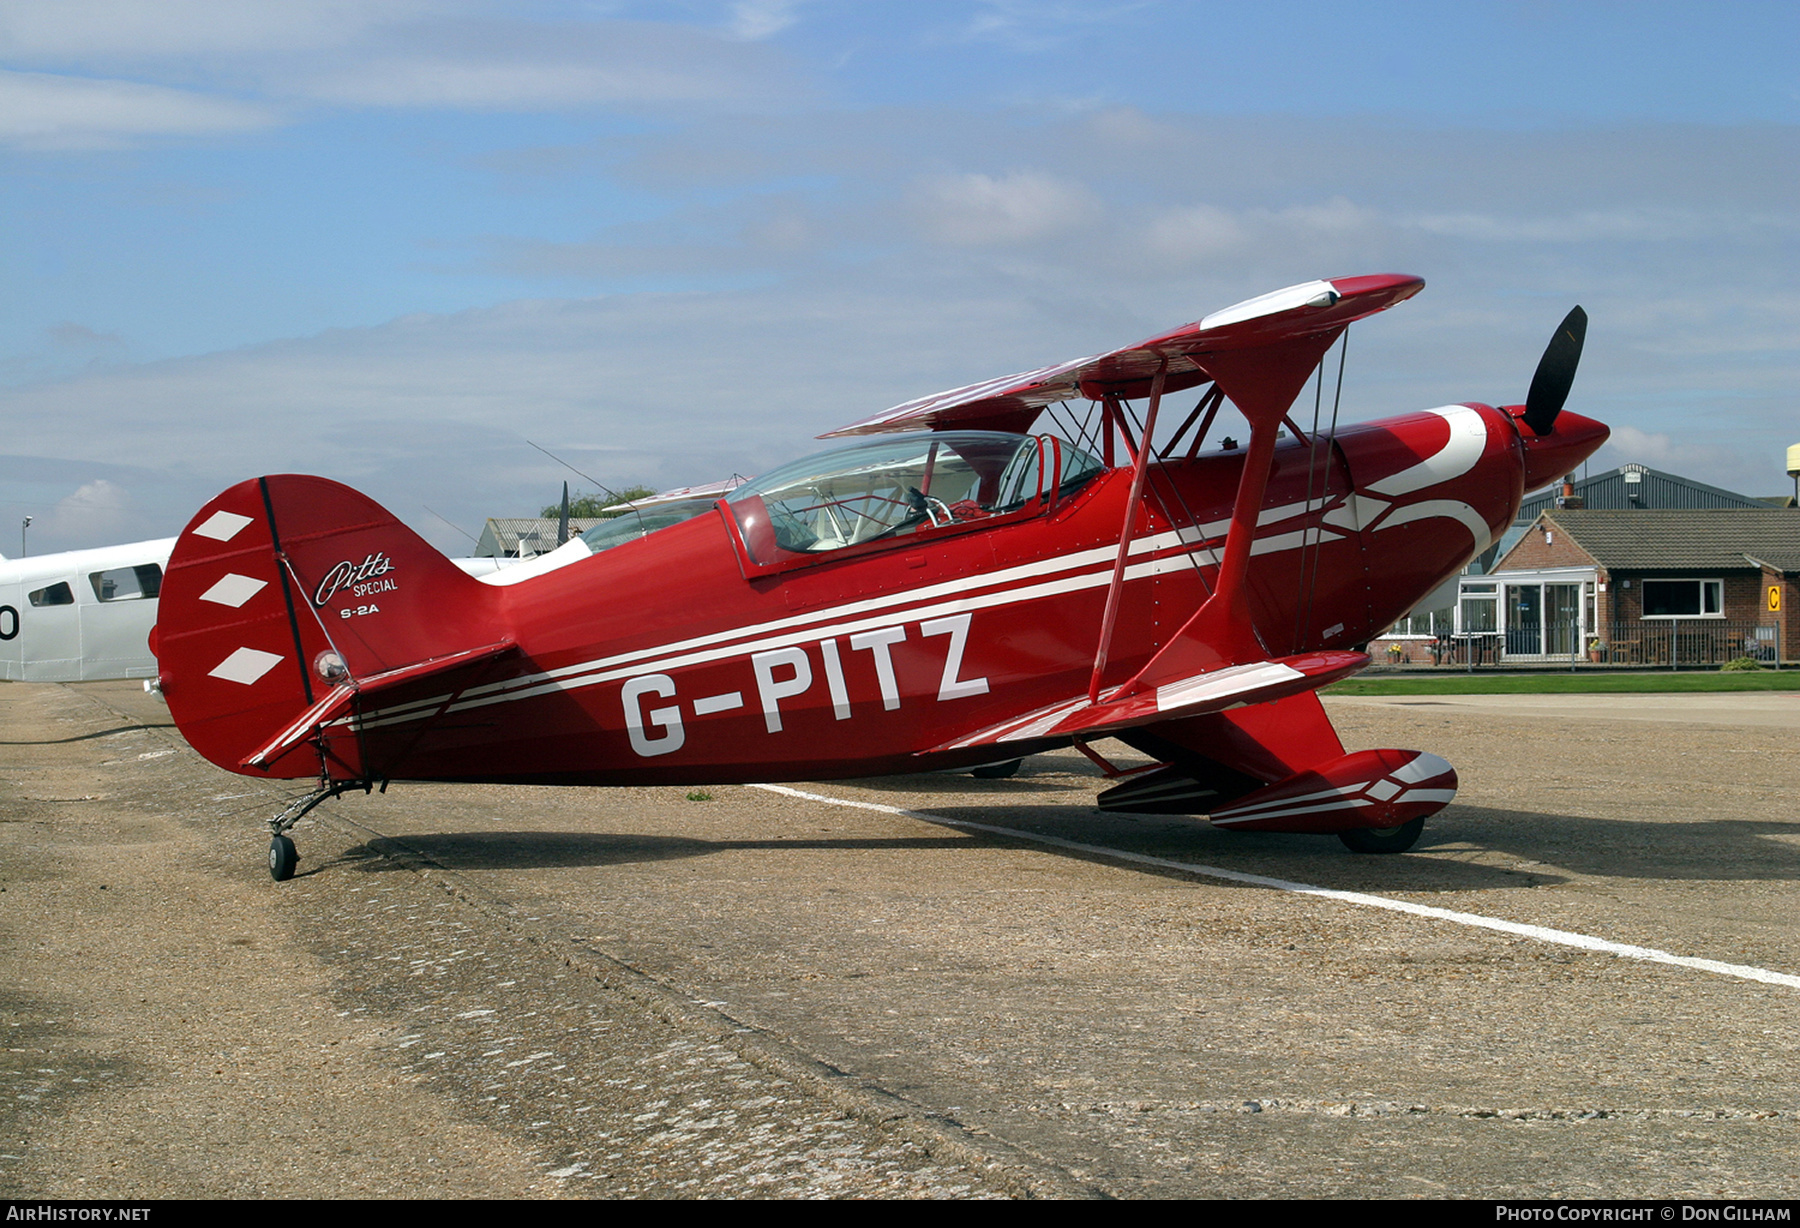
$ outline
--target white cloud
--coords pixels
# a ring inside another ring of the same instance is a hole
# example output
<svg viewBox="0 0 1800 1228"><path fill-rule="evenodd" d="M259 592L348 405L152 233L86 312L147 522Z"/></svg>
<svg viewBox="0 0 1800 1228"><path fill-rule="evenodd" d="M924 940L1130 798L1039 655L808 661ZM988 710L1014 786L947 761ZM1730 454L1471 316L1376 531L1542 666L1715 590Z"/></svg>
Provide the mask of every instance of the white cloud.
<svg viewBox="0 0 1800 1228"><path fill-rule="evenodd" d="M981 290L946 294L942 288L885 284L880 289L831 287L529 301L452 315L408 317L383 325L0 391L0 419L25 425L9 445L33 456L140 467L163 480L142 490L135 539L177 530L198 506L229 484L263 472L317 472L362 488L443 548L461 541L422 510L427 505L469 530L488 517L549 504L567 472L524 444L533 439L611 487L639 482L661 488L761 470L818 448L811 437L917 395L1092 350L1096 335L1122 343L1152 331L1142 320L1094 324L1091 314L1056 317L1046 304ZM124 539L102 536L61 542L66 548Z"/></svg>
<svg viewBox="0 0 1800 1228"><path fill-rule="evenodd" d="M1339 196L1319 203L1275 209L1260 207L1233 210L1210 204L1197 204L1165 210L1148 221L1141 230L1141 242L1153 258L1186 263L1285 248L1293 251L1295 245L1328 246L1372 232L1382 224L1379 214Z"/></svg>
<svg viewBox="0 0 1800 1228"><path fill-rule="evenodd" d="M375 46L341 58L333 67L295 76L289 86L314 99L338 104L404 107L447 107L483 110L539 110L596 105L745 102L794 96L780 53L693 27L645 22L613 22L531 26L520 23L483 22L422 27L410 32L402 47Z"/></svg>
<svg viewBox="0 0 1800 1228"><path fill-rule="evenodd" d="M1368 229L1381 221L1378 212L1358 206L1341 195L1317 204L1293 206L1276 211L1268 216L1280 224L1316 234L1346 234Z"/></svg>
<svg viewBox="0 0 1800 1228"><path fill-rule="evenodd" d="M1071 3L1066 0L984 0L960 33L966 41L997 43L1016 52L1039 53L1059 47L1096 26L1105 26L1115 22L1123 14L1145 7L1143 3L1120 3L1097 5L1089 2Z"/></svg>
<svg viewBox="0 0 1800 1228"><path fill-rule="evenodd" d="M926 235L939 241L959 245L1013 244L1051 238L1095 220L1102 213L1100 203L1084 185L1035 172L1017 172L998 177L978 173L932 176L916 185L912 193L912 213Z"/></svg>
<svg viewBox="0 0 1800 1228"><path fill-rule="evenodd" d="M1155 255L1183 261L1203 259L1239 249L1249 241L1248 231L1233 211L1209 205L1195 205L1170 210L1153 219L1145 230L1144 241Z"/></svg>
<svg viewBox="0 0 1800 1228"><path fill-rule="evenodd" d="M427 0L10 0L0 11L0 53L10 58L61 59L90 57L133 60L210 54L307 50L344 44L372 27L418 18L447 6Z"/></svg>
<svg viewBox="0 0 1800 1228"><path fill-rule="evenodd" d="M1408 223L1432 234L1486 242L1579 243L1600 241L1663 242L1694 239L1719 233L1722 224L1735 230L1743 219L1693 211L1656 208L1619 208L1607 210L1589 210L1560 215L1506 216L1474 212L1423 214L1408 219Z"/></svg>
<svg viewBox="0 0 1800 1228"><path fill-rule="evenodd" d="M0 360L0 384L17 384L70 376L81 373L96 373L122 364L129 358L129 348L123 338L116 334L99 332L81 324L63 320L43 330L43 343L31 351Z"/></svg>
<svg viewBox="0 0 1800 1228"><path fill-rule="evenodd" d="M766 39L796 23L799 0L739 0L731 6L731 19L727 27L734 36L747 40Z"/></svg>
<svg viewBox="0 0 1800 1228"><path fill-rule="evenodd" d="M1133 341L1242 298L1308 278L1398 269L1430 278L1426 296L1354 331L1345 401L1348 420L1471 398L1519 401L1553 323L1577 300L1594 318L1573 409L1643 432L1644 461L1741 490L1724 455L1759 457L1791 442L1794 339L1800 326L1785 231L1735 220L1776 214L1794 139L1761 128L1703 144L1661 131L1595 136L1396 132L1388 126L1157 117L1121 110L1080 117L895 107L868 111L706 109L622 135L583 136L558 170L501 169L495 180L547 194L571 228L496 209L498 236L450 236L438 251L473 253L448 273L506 298L525 276L545 285L707 287L686 292L524 302L105 372L83 367L98 344L69 332L58 382L0 391L0 420L18 424L19 453L146 466L165 486L105 471L162 519L131 534L170 531L224 484L260 471L317 470L359 484L431 535L425 503L462 523L550 502L564 475L520 440L533 437L610 484L674 485L773 464L808 449L810 436L920 394ZM617 49L587 58L521 34L487 41L467 24L406 45L412 64L468 67L453 85L409 76L382 105L565 105L605 92L656 92L580 74L642 69ZM715 28L644 41L646 63L693 66L714 55L751 96L780 62L772 48L730 41ZM361 90L396 48L371 34L340 58ZM629 223L580 197L598 176L631 198ZM1600 237L1657 233L1671 236L1627 260ZM1670 450L1702 422L1719 455ZM1674 173L1686 164L1708 187L1704 200ZM571 73L530 82L533 64ZM99 319L138 335L126 315ZM103 469L74 472L57 494Z"/></svg>
<svg viewBox="0 0 1800 1228"><path fill-rule="evenodd" d="M374 60L343 73L314 79L309 91L314 97L338 103L421 107L450 106L474 109L525 109L601 101L646 101L688 97L713 91L682 74L651 65L550 64L527 61L501 62L439 58L388 57Z"/></svg>
<svg viewBox="0 0 1800 1228"><path fill-rule="evenodd" d="M812 436L918 395L1123 344L1294 278L1255 263L1217 280L1189 272L1161 280L1105 281L1085 267L1044 258L1053 286L1008 274L959 247L944 255L908 250L894 261L737 290L519 302L449 315L415 315L381 325L0 391L0 419L21 425L8 445L36 457L79 459L89 473L126 465L141 467L129 530L60 542L68 548L170 533L219 488L260 472L315 471L360 487L445 549L467 545L423 510L428 505L471 531L485 518L549 504L567 473L523 443L532 438L608 485L671 486L760 470L813 449ZM1625 308L1636 284L1585 300L1594 321L1572 408L1616 426L1607 464L1632 459L1754 494L1779 486L1758 476L1793 438L1787 370L1747 369L1736 355L1667 357L1656 379L1645 378L1643 350L1667 329L1662 320L1639 325ZM1497 290L1485 276L1453 276L1397 311L1356 327L1345 388L1346 421L1472 398L1521 400L1546 335L1568 303L1521 299L1513 282ZM1729 333L1731 321L1694 317L1688 328ZM1695 423L1707 423L1708 443L1692 443ZM1313 272L1365 271L1362 264Z"/></svg>
<svg viewBox="0 0 1800 1228"><path fill-rule="evenodd" d="M97 479L86 483L59 501L42 521L33 525L33 531L41 535L40 540L74 540L98 543L125 540L133 528L132 501L128 491L105 479Z"/></svg>
<svg viewBox="0 0 1800 1228"><path fill-rule="evenodd" d="M1685 459L1692 460L1692 445L1679 445L1669 434L1648 432L1629 425L1621 424L1613 426L1609 446L1621 455L1637 462L1661 468L1680 464Z"/></svg>
<svg viewBox="0 0 1800 1228"><path fill-rule="evenodd" d="M1781 428L1770 431L1746 430L1741 422L1734 422L1730 414L1709 415L1711 427L1704 430L1689 428L1677 433L1649 431L1611 420L1611 437L1590 463L1590 471L1598 472L1627 463L1637 463L1703 481L1752 497L1791 492L1793 480L1784 474L1785 448Z"/></svg>
<svg viewBox="0 0 1800 1228"><path fill-rule="evenodd" d="M607 105L711 104L795 98L797 74L786 54L760 42L793 21L792 6L772 2L741 5L727 31L676 21L629 21L578 15L534 20L491 0L159 0L72 0L67 4L24 4L0 10L0 54L21 80L0 102L0 137L50 130L54 143L92 143L138 132L229 130L275 122L271 109L234 98L341 106L540 111ZM194 92L203 83L216 93Z"/></svg>
<svg viewBox="0 0 1800 1228"><path fill-rule="evenodd" d="M0 142L26 148L55 149L106 147L148 137L230 133L266 127L278 122L278 115L269 107L232 99L128 81L85 78L0 70Z"/></svg>

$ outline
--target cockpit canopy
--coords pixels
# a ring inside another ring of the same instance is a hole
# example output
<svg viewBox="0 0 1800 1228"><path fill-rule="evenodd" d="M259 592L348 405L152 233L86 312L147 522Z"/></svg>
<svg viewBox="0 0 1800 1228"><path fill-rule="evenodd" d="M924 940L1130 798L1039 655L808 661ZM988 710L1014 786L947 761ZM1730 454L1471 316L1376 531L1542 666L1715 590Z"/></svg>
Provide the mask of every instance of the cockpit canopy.
<svg viewBox="0 0 1800 1228"><path fill-rule="evenodd" d="M795 556L834 551L948 526L970 524L1020 510L1036 499L1070 491L1104 469L1100 461L1059 438L981 431L947 431L878 438L804 458L739 487L727 499L753 563L765 565Z"/></svg>
<svg viewBox="0 0 1800 1228"><path fill-rule="evenodd" d="M605 520L582 534L582 539L594 553L598 553L700 515L712 509L717 501L715 497L699 497L652 504L640 509L634 508Z"/></svg>

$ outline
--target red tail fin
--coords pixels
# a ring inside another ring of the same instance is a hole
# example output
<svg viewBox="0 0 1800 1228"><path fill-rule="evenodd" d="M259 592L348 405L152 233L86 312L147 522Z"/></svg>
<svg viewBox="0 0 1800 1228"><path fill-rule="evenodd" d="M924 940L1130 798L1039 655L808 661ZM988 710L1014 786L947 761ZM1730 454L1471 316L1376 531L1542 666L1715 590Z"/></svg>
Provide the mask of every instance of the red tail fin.
<svg viewBox="0 0 1800 1228"><path fill-rule="evenodd" d="M172 714L187 740L214 764L245 774L290 777L327 773L337 779L358 779L381 771L367 762L351 722L342 722L364 680L428 674L431 662L461 663L502 641L493 589L469 577L373 501L340 484L316 477L281 475L246 481L222 493L197 514L177 540L163 583L156 639L161 683Z"/></svg>

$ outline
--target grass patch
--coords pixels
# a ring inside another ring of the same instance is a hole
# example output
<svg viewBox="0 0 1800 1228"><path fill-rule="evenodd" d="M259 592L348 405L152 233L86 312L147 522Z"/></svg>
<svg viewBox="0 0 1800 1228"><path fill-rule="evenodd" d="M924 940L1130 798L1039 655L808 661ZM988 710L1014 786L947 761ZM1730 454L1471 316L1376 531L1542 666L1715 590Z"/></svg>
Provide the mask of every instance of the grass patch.
<svg viewBox="0 0 1800 1228"><path fill-rule="evenodd" d="M712 800L713 795L709 791L703 790L695 790L687 793L687 800L691 802L703 802Z"/></svg>
<svg viewBox="0 0 1800 1228"><path fill-rule="evenodd" d="M1351 678L1324 689L1325 694L1353 696L1460 694L1573 693L1685 693L1800 690L1800 668L1777 671L1729 672L1564 673L1504 674L1468 673Z"/></svg>

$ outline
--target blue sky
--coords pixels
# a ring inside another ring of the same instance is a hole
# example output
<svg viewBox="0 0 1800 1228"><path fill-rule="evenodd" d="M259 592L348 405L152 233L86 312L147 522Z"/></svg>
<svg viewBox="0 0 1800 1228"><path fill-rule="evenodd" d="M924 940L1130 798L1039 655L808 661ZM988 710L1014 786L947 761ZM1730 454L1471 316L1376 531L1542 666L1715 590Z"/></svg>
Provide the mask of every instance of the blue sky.
<svg viewBox="0 0 1800 1228"><path fill-rule="evenodd" d="M671 485L758 470L809 449L811 436L915 395L1128 342L1252 294L1313 277L1395 270L1425 276L1425 295L1356 330L1345 407L1358 418L1464 399L1519 400L1550 328L1578 300L1594 319L1573 405L1615 426L1604 463L1636 460L1758 495L1786 490L1800 344L1800 6L1777 4L786 3L502 3L421 0L15 0L0 4L0 269L10 292L0 304L0 513L34 516L33 552L168 534L223 485L266 471L314 471L359 485L445 549L467 544L433 512L465 528L550 501L566 473L525 442L539 442L606 484Z"/></svg>

